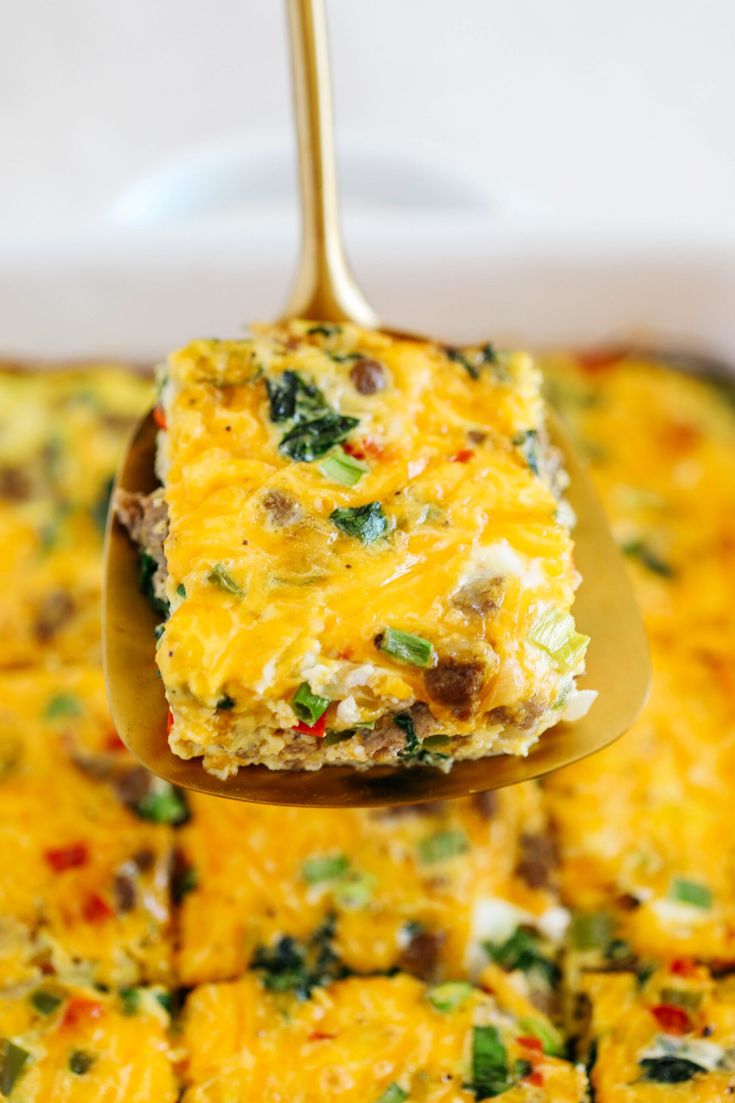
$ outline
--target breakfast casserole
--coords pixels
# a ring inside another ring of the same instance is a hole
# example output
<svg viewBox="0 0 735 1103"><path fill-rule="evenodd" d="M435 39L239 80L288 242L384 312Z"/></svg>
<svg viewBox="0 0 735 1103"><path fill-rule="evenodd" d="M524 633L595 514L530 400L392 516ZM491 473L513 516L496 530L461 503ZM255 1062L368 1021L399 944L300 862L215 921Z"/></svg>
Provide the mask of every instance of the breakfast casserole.
<svg viewBox="0 0 735 1103"><path fill-rule="evenodd" d="M102 571L102 539L115 466L122 444L152 393L150 379L120 367L100 365L94 369L0 370L0 542L4 591L0 605L0 668L37 661L41 655L73 662L99 662L99 611Z"/></svg>
<svg viewBox="0 0 735 1103"><path fill-rule="evenodd" d="M646 978L627 971L587 974L582 981L581 994L590 1009L589 1026L583 1042L594 1099L600 1103L656 1103L660 1100L691 1103L721 1103L735 1095L735 986L731 977L718 981L703 967L676 961L671 968L655 970Z"/></svg>
<svg viewBox="0 0 735 1103"><path fill-rule="evenodd" d="M202 757L205 769L222 778L253 762L276 768L429 764L448 769L453 761L499 753L525 754L547 727L585 712L595 694L575 689L589 639L576 630L571 608L578 583L560 457L547 440L539 371L526 353L499 353L491 346L457 349L356 328L299 321L257 329L250 340L195 342L171 356L160 372L158 471L164 487L147 498L120 492L117 510L154 565L154 599L169 613L155 652L171 710L169 742L182 758Z"/></svg>
<svg viewBox="0 0 735 1103"><path fill-rule="evenodd" d="M3 469L29 473L35 489L18 496L18 474L3 475L0 516L7 581L0 596L0 834L5 850L0 882L0 1095L18 1103L64 1099L225 1101L342 1098L378 1103L491 1099L543 1103L593 1098L599 1103L725 1100L731 1097L735 965L730 792L735 742L734 672L735 402L727 386L685 376L653 357L600 353L549 358L542 364L550 393L583 450L633 574L655 656L652 701L632 731L605 751L544 781L446 804L366 811L275 809L179 793L136 765L114 734L97 665L100 534L91 511L112 475L124 425L147 406L149 383L104 366L45 376L0 373L0 452ZM42 595L52 590L74 604L51 636L36 630ZM60 541L40 559L39 532L58 521L61 500L75 504L77 555L63 510ZM64 440L65 480L52 494L39 459L58 435ZM152 591L165 580L163 557L144 562L144 584ZM166 518L148 516L150 535Z"/></svg>

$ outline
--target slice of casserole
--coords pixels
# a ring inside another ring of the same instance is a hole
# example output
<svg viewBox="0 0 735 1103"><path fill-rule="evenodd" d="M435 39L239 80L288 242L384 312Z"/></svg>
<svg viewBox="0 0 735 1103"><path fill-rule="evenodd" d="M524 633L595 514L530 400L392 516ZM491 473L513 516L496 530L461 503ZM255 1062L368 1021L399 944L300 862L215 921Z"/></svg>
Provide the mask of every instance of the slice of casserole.
<svg viewBox="0 0 735 1103"><path fill-rule="evenodd" d="M118 510L150 556L158 598L171 608L156 653L172 713L170 747L183 758L202 756L205 768L223 777L252 762L275 768L426 763L448 768L452 760L505 752L524 754L546 728L589 703L575 691L575 677L582 671L587 638L577 632L570 610L579 580L573 560L569 510L560 496L565 482L558 455L547 443L539 374L527 353L499 354L490 346L459 349L398 339L373 331L301 321L257 329L251 340L198 341L173 354L162 370L158 464L164 489L146 501L121 494Z"/></svg>

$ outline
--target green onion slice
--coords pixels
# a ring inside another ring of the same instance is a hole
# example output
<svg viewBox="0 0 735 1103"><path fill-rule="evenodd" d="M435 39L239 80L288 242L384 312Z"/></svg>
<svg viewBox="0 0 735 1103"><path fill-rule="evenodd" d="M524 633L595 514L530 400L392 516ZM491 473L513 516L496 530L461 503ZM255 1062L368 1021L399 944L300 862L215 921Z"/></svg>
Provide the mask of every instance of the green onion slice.
<svg viewBox="0 0 735 1103"><path fill-rule="evenodd" d="M9 1096L15 1084L27 1063L31 1060L31 1053L8 1039L2 1038L0 1042L0 1093L5 1096Z"/></svg>
<svg viewBox="0 0 735 1103"><path fill-rule="evenodd" d="M299 720L308 725L313 725L319 720L330 704L330 699L313 693L305 681L299 686L292 699L292 707Z"/></svg>
<svg viewBox="0 0 735 1103"><path fill-rule="evenodd" d="M380 637L380 649L386 653L403 662L420 667L426 667L430 665L434 657L434 649L432 644L420 636L387 627Z"/></svg>
<svg viewBox="0 0 735 1103"><path fill-rule="evenodd" d="M462 831L454 830L444 830L436 833L420 841L418 845L419 856L422 862L429 864L449 859L465 852L470 848L466 835Z"/></svg>
<svg viewBox="0 0 735 1103"><path fill-rule="evenodd" d="M669 893L670 899L685 904L703 909L711 909L713 900L711 890L705 885L699 882L681 878L674 878Z"/></svg>
<svg viewBox="0 0 735 1103"><path fill-rule="evenodd" d="M239 596L244 596L244 591L234 579L225 567L220 563L216 563L207 576L209 582L232 594Z"/></svg>
<svg viewBox="0 0 735 1103"><path fill-rule="evenodd" d="M322 473L336 482L349 487L357 484L362 477L369 469L366 464L350 455L343 448L338 447L335 451L325 457L318 467Z"/></svg>
<svg viewBox="0 0 735 1103"><path fill-rule="evenodd" d="M429 1001L435 1009L443 1013L451 1012L462 1007L473 993L473 986L467 981L454 981L432 986L427 993Z"/></svg>
<svg viewBox="0 0 735 1103"><path fill-rule="evenodd" d="M302 874L305 881L311 885L336 880L344 876L349 868L349 859L343 854L335 854L331 855L317 856L308 859L303 863Z"/></svg>

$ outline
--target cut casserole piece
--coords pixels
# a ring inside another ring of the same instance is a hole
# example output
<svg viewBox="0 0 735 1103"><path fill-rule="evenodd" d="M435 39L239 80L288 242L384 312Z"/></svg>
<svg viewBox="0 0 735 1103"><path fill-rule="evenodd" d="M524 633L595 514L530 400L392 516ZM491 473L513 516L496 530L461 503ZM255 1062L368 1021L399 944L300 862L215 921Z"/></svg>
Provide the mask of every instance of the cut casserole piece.
<svg viewBox="0 0 735 1103"><path fill-rule="evenodd" d="M460 981L430 987L399 973L390 977L348 978L297 996L274 987L268 991L251 975L233 983L205 985L191 992L183 1014L182 1043L187 1056L183 1074L187 1086L182 1103L215 1103L248 1099L277 1100L394 1103L420 1099L428 1103L460 1103L500 1096L509 1103L581 1103L586 1097L584 1071L563 1059L554 1029L534 1009L517 1019L500 998Z"/></svg>
<svg viewBox="0 0 735 1103"><path fill-rule="evenodd" d="M118 505L155 562L165 535L165 598L171 613L159 640L157 658L172 712L170 747L183 758L201 756L207 770L224 777L253 762L276 768L426 763L448 768L452 760L505 752L524 754L546 728L588 705L589 694L575 691L575 676L582 671L587 638L577 633L570 611L577 582L558 455L547 443L539 374L527 353L499 354L490 347L458 349L398 339L349 325L331 326L301 321L257 330L253 339L196 342L172 355L163 369L158 460L169 525L147 523L161 499Z"/></svg>
<svg viewBox="0 0 735 1103"><path fill-rule="evenodd" d="M174 1051L166 1035L169 1024L168 993L158 988L127 988L116 994L76 983L63 984L48 976L36 984L20 986L0 998L0 1097L19 1103L51 1103L63 1100L96 1103L174 1103L178 1096L174 1070Z"/></svg>

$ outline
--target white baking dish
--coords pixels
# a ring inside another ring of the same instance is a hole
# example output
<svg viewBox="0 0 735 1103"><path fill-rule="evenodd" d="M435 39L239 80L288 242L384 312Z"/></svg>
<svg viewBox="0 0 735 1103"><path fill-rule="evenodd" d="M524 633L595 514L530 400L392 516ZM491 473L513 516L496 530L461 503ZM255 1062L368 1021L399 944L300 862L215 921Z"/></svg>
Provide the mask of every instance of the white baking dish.
<svg viewBox="0 0 735 1103"><path fill-rule="evenodd" d="M346 158L346 234L353 265L369 297L388 321L453 340L489 335L497 341L538 345L591 344L625 339L735 360L735 243L660 237L559 225L544 211L502 194L483 195L470 181L432 174L431 166L363 155L363 161ZM0 251L0 356L88 357L109 355L149 360L195 336L239 334L249 320L272 318L284 302L297 248L296 202L289 197L289 167L261 150L257 162L228 153L209 160L196 158L138 186L86 226L57 238L9 243ZM387 176L399 184L381 196L380 184ZM244 207L233 202L234 194L248 194ZM375 166L372 182L365 179L369 164Z"/></svg>

